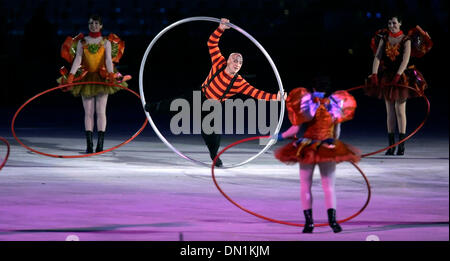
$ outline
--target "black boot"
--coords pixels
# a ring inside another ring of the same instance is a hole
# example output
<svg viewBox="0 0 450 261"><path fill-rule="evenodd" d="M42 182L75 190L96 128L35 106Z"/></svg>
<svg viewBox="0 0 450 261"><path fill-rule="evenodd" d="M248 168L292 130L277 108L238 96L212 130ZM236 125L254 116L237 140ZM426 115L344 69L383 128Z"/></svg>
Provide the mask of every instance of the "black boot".
<svg viewBox="0 0 450 261"><path fill-rule="evenodd" d="M334 233L338 233L342 231L342 230L341 226L337 223L336 218L336 210L332 208L331 208L327 210L328 215L328 219L330 227L331 227Z"/></svg>
<svg viewBox="0 0 450 261"><path fill-rule="evenodd" d="M217 167L222 167L223 165L223 163L220 158L218 158L215 165Z"/></svg>
<svg viewBox="0 0 450 261"><path fill-rule="evenodd" d="M312 209L307 209L309 210L304 210L305 222L304 226L303 233L312 233L314 228L314 224L312 214Z"/></svg>
<svg viewBox="0 0 450 261"><path fill-rule="evenodd" d="M103 131L98 131L98 140L96 150L96 152L99 152L103 151L104 136L105 132Z"/></svg>
<svg viewBox="0 0 450 261"><path fill-rule="evenodd" d="M207 134L202 131L202 137L204 140L209 152L211 160L215 160L214 159L217 155L220 145L221 136L222 135L213 133L211 134ZM215 165L217 167L221 167L224 165L223 164L220 158L218 158Z"/></svg>
<svg viewBox="0 0 450 261"><path fill-rule="evenodd" d="M403 142L398 145L397 155L404 155L405 147L405 142ZM405 134L399 133L399 141L404 139L406 136Z"/></svg>
<svg viewBox="0 0 450 261"><path fill-rule="evenodd" d="M394 144L395 144L395 134L393 133L388 133L389 145L390 146ZM385 155L394 155L395 150L395 146L391 148L390 148L386 151Z"/></svg>
<svg viewBox="0 0 450 261"><path fill-rule="evenodd" d="M223 163L220 158L218 158L215 164L216 167L222 167L223 165ZM214 160L217 154L212 154L214 153L210 151L210 154L211 160Z"/></svg>
<svg viewBox="0 0 450 261"><path fill-rule="evenodd" d="M91 154L89 153L93 153L93 132L91 131L87 131L85 132L86 134L86 145L87 143L86 153Z"/></svg>

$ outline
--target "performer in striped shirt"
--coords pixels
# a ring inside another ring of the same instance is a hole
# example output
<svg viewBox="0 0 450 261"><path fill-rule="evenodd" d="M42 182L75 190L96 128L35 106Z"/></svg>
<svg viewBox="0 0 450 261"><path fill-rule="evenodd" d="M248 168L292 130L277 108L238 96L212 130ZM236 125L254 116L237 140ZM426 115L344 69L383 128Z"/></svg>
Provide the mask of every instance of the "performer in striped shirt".
<svg viewBox="0 0 450 261"><path fill-rule="evenodd" d="M219 26L211 35L207 43L212 63L212 67L206 79L202 85L202 98L218 100L222 102L238 93L250 96L256 99L271 100L280 100L280 92L277 94L268 93L257 89L248 83L242 76L238 75L238 72L241 68L244 59L240 53L231 53L226 61L225 57L221 53L219 47L220 38L225 30L231 28L226 24L230 22L228 19L222 18ZM211 159L216 157L220 144L221 135L213 132L212 134L205 134L202 128L202 136L209 150ZM221 167L223 164L220 158L216 162L216 166ZM206 114L202 112L202 121Z"/></svg>
<svg viewBox="0 0 450 261"><path fill-rule="evenodd" d="M237 74L241 67L244 59L240 53L233 53L229 55L228 60L221 54L219 47L220 38L224 31L230 27L226 25L230 20L222 18L220 26L211 34L207 43L212 63L212 67L207 77L202 86L202 91L207 99L213 99L223 101L239 93L250 96L256 99L273 100L279 100L279 94L272 94L257 89L251 85L241 76Z"/></svg>
<svg viewBox="0 0 450 261"><path fill-rule="evenodd" d="M212 67L207 77L201 86L202 94L202 104L207 99L217 100L222 102L237 94L242 94L250 96L256 99L260 99L268 101L272 100L276 100L280 101L280 92L273 94L257 89L248 83L243 77L238 74L243 62L243 56L239 53L231 53L227 60L221 53L219 47L219 41L221 36L225 30L230 28L227 24L230 20L222 18L219 26L210 36L207 43L212 63ZM211 160L216 157L220 145L221 135L216 133L206 134L202 128L201 132L210 154ZM145 110L149 112L164 111L169 111L170 105L170 101L164 100L159 102L149 103L145 105ZM201 122L210 113L209 111L202 111ZM221 167L223 164L219 158L216 162L216 166ZM287 97L285 93L284 99Z"/></svg>

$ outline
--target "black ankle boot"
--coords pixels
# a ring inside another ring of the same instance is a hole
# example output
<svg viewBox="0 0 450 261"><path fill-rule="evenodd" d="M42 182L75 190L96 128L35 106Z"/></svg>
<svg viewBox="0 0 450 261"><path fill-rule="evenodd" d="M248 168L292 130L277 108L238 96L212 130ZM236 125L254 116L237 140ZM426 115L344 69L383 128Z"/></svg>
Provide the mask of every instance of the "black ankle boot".
<svg viewBox="0 0 450 261"><path fill-rule="evenodd" d="M328 219L330 227L331 227L334 233L338 233L342 231L342 230L341 226L337 223L336 218L336 210L332 208L331 208L327 210L328 215Z"/></svg>
<svg viewBox="0 0 450 261"><path fill-rule="evenodd" d="M222 167L223 165L223 163L220 158L218 158L215 165L217 167Z"/></svg>
<svg viewBox="0 0 450 261"><path fill-rule="evenodd" d="M304 226L303 233L312 233L314 228L314 224L312 214L312 209L308 209L303 211L305 218L305 222Z"/></svg>
<svg viewBox="0 0 450 261"><path fill-rule="evenodd" d="M87 131L85 132L86 134L86 145L87 143L86 153L91 154L89 153L93 153L93 132L91 131Z"/></svg>
<svg viewBox="0 0 450 261"><path fill-rule="evenodd" d="M404 155L405 147L405 142L403 142L398 145L397 155ZM399 140L403 140L406 136L405 134L399 133Z"/></svg>
<svg viewBox="0 0 450 261"><path fill-rule="evenodd" d="M218 158L215 164L216 167L222 167L223 165L223 163L220 158ZM210 153L211 160L214 160L216 156Z"/></svg>
<svg viewBox="0 0 450 261"><path fill-rule="evenodd" d="M98 140L96 150L96 152L99 152L103 151L104 136L105 132L103 131L98 131Z"/></svg>
<svg viewBox="0 0 450 261"><path fill-rule="evenodd" d="M395 134L393 133L388 133L389 145L390 146L394 144L395 144ZM394 155L395 149L395 147L391 147L393 148L388 149L385 154L386 155Z"/></svg>

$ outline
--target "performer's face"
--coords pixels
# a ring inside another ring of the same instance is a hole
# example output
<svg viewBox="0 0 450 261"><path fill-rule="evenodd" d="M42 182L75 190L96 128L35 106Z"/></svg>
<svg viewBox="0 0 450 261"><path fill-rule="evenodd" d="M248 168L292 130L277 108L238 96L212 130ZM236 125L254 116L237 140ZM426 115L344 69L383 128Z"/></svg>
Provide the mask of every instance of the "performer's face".
<svg viewBox="0 0 450 261"><path fill-rule="evenodd" d="M243 61L242 55L241 55L237 53L234 53L230 55L227 62L227 67L230 69L228 70L234 74L235 74L239 71L242 65Z"/></svg>
<svg viewBox="0 0 450 261"><path fill-rule="evenodd" d="M90 18L88 23L89 25L89 30L94 33L96 32L100 32L100 31L102 28L102 24L98 21L91 19Z"/></svg>
<svg viewBox="0 0 450 261"><path fill-rule="evenodd" d="M400 31L400 29L401 23L399 22L397 17L395 17L391 18L388 22L388 28L392 33L396 33Z"/></svg>

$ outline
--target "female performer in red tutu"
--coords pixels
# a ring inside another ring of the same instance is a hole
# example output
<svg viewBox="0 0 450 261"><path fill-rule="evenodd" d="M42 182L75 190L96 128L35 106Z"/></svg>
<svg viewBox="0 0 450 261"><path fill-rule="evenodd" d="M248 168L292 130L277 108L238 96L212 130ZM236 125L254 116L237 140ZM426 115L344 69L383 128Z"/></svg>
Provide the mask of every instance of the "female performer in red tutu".
<svg viewBox="0 0 450 261"><path fill-rule="evenodd" d="M422 94L427 87L427 84L421 73L416 69L414 65L408 65L411 57L421 57L432 48L432 42L430 36L418 26L410 30L406 36L401 29L402 21L398 16L391 16L388 22L388 29L382 29L377 31L375 36L372 40L371 45L375 55L372 68L372 74L369 81L366 85L366 94L381 99L385 100L387 115L387 126L389 145L395 144L395 128L397 122L399 134L399 140L406 138L406 99L418 96L417 92L398 85L405 85L413 88L417 90ZM404 155L405 148L404 142L398 145L397 155ZM386 155L394 155L395 147L386 150Z"/></svg>
<svg viewBox="0 0 450 261"><path fill-rule="evenodd" d="M117 63L123 55L124 49L124 42L119 39L117 35L111 34L105 39L100 32L103 27L102 18L97 15L91 15L89 19L89 36L85 36L80 34L74 38L68 36L61 48L61 56L71 64L70 72L63 67L60 71L62 75L56 82L63 84L78 82L102 82L117 83L127 88L126 81L132 78L129 75L123 76L115 69L113 62ZM82 85L77 85L66 88L65 91L69 91L76 97L81 96L85 113L85 120L86 142L87 144L86 153L93 153L93 142L94 114L96 111L97 121L98 140L95 152L102 152L106 127L106 107L109 94L113 94L121 89L120 87L95 84L84 84Z"/></svg>
<svg viewBox="0 0 450 261"><path fill-rule="evenodd" d="M314 226L312 214L312 195L311 190L313 173L315 166L319 166L327 211L329 224L333 231L337 233L343 230L336 220L335 172L337 163L344 161L358 162L360 158L359 150L338 140L340 132L340 123L352 119L356 106L356 100L347 91L336 91L330 97L325 97L325 92L329 86L329 81L324 76L314 80L313 87L314 92L310 93L306 88L297 88L291 91L286 101L289 119L292 125L288 130L278 135L277 140L282 140L296 135L303 123L306 127L303 137L282 147L275 152L275 157L282 162L288 164L300 163L301 202L306 222L302 233L312 233Z"/></svg>

